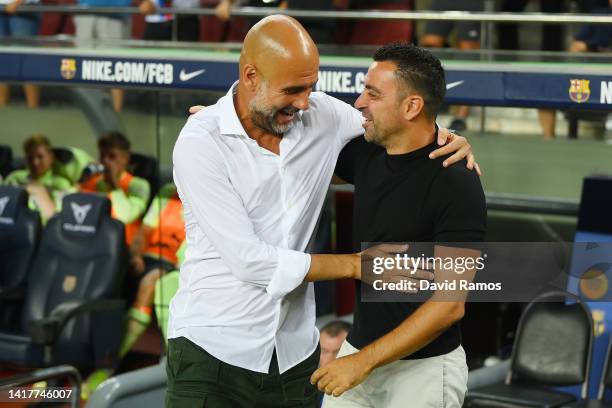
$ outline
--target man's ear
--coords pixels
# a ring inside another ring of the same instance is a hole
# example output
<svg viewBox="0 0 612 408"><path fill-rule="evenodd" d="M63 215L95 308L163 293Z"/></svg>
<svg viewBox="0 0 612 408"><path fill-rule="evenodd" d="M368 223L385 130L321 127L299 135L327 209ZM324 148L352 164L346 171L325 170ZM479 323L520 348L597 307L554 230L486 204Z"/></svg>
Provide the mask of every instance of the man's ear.
<svg viewBox="0 0 612 408"><path fill-rule="evenodd" d="M409 95L404 98L401 104L401 113L404 119L408 121L414 120L424 109L424 99L419 95Z"/></svg>
<svg viewBox="0 0 612 408"><path fill-rule="evenodd" d="M250 64L244 64L242 71L242 80L247 88L252 91L256 90L259 84L259 77L257 69L254 65Z"/></svg>

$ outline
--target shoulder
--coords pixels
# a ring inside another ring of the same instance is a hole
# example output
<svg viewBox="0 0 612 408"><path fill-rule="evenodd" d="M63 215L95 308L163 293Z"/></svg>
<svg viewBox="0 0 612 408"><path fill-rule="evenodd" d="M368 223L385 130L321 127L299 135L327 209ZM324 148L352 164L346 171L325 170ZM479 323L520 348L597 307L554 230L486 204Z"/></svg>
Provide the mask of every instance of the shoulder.
<svg viewBox="0 0 612 408"><path fill-rule="evenodd" d="M217 103L215 104L204 108L198 112L190 116L180 132L179 137L190 135L200 135L204 134L211 135L219 135L220 110Z"/></svg>
<svg viewBox="0 0 612 408"><path fill-rule="evenodd" d="M219 127L219 111L217 106L213 105L205 108L195 114L190 116L180 132L173 150L173 156L174 160L192 157L194 155L205 158L211 157L217 148L215 146L221 137Z"/></svg>
<svg viewBox="0 0 612 408"><path fill-rule="evenodd" d="M432 160L440 169L434 180L434 184L438 187L448 188L454 191L482 189L480 178L476 172L467 168L467 162L464 160L458 162L446 168L441 165L445 157Z"/></svg>
<svg viewBox="0 0 612 408"><path fill-rule="evenodd" d="M136 176L132 175L129 183L129 187L130 192L142 195L144 196L150 194L150 187L149 183L146 179Z"/></svg>
<svg viewBox="0 0 612 408"><path fill-rule="evenodd" d="M73 184L66 178L60 175L53 175L52 178L52 188L61 190L65 190L69 189L73 187Z"/></svg>
<svg viewBox="0 0 612 408"><path fill-rule="evenodd" d="M463 160L445 169L442 165L443 158L433 160L440 167L432 183L431 192L431 196L442 205L462 203L473 211L479 211L486 207L486 201L480 178L476 172L466 167L467 162Z"/></svg>
<svg viewBox="0 0 612 408"><path fill-rule="evenodd" d="M10 173L7 177L4 182L6 184L23 184L27 181L28 177L28 171L24 169L20 169L22 170L16 170Z"/></svg>

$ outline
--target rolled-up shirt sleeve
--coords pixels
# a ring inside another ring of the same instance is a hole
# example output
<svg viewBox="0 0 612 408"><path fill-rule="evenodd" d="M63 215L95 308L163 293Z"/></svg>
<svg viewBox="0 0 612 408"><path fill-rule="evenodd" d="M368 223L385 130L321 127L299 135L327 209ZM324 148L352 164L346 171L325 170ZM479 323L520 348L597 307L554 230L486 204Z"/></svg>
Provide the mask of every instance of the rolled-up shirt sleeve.
<svg viewBox="0 0 612 408"><path fill-rule="evenodd" d="M232 184L222 157L210 135L194 126L193 130L184 129L175 145L173 153L174 179L184 204L190 208L200 228L214 247L223 261L238 280L265 288L272 297L279 298L290 292L302 283L310 267L310 255L297 251L274 246L262 241L256 233L253 224L241 199Z"/></svg>

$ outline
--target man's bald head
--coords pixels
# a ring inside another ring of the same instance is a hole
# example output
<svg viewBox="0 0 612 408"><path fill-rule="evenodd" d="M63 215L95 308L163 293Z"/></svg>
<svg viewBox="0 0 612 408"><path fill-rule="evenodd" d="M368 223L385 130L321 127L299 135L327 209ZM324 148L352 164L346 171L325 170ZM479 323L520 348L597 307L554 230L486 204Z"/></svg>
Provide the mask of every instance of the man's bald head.
<svg viewBox="0 0 612 408"><path fill-rule="evenodd" d="M310 94L318 79L319 55L316 46L309 35L299 22L290 17L282 15L273 15L263 19L253 26L245 38L240 59L240 79L237 93L239 100L244 106L248 106L250 121L257 127L275 135L282 135L292 126L297 112L308 109Z"/></svg>
<svg viewBox="0 0 612 408"><path fill-rule="evenodd" d="M280 15L270 15L261 20L252 27L247 34L244 41L240 59L240 65L241 73L245 64L252 64L260 71L263 76L282 74L282 71L300 69L300 67L318 65L319 57L317 48L309 34L299 22L290 16Z"/></svg>

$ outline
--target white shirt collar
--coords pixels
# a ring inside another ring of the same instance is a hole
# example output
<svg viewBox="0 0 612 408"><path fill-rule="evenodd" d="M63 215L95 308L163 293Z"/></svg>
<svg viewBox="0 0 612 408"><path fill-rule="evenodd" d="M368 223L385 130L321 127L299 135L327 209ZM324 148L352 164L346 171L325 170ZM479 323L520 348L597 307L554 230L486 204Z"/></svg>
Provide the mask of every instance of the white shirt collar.
<svg viewBox="0 0 612 408"><path fill-rule="evenodd" d="M219 130L221 135L235 135L249 137L247 133L244 129L238 117L234 103L234 95L236 92L236 87L239 81L235 81L230 88L225 96L221 97L218 103L220 110ZM296 113L297 121L301 120L304 112L300 110ZM290 128L288 132L292 132Z"/></svg>
<svg viewBox="0 0 612 408"><path fill-rule="evenodd" d="M220 110L219 129L221 135L236 135L243 136L248 138L248 135L244 129L239 119L235 108L233 95L238 82L237 80L230 88L225 96L221 97L218 103Z"/></svg>

